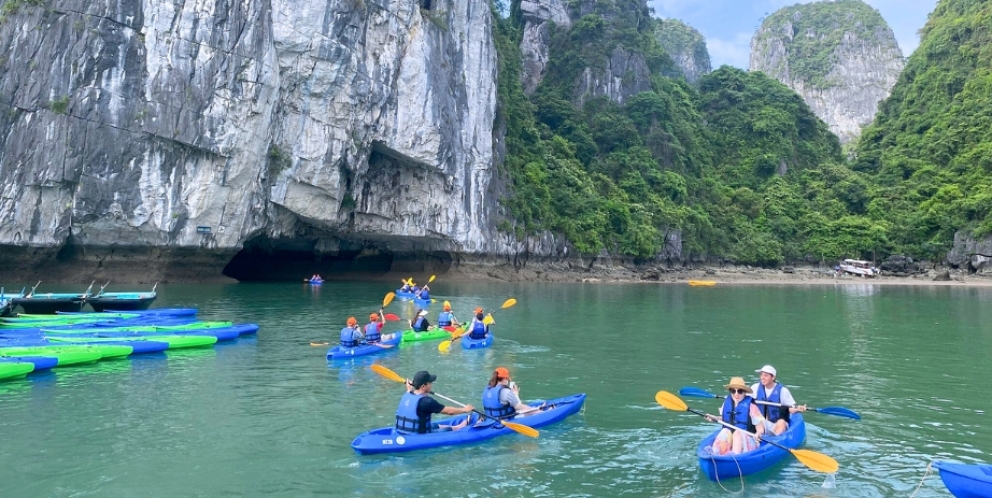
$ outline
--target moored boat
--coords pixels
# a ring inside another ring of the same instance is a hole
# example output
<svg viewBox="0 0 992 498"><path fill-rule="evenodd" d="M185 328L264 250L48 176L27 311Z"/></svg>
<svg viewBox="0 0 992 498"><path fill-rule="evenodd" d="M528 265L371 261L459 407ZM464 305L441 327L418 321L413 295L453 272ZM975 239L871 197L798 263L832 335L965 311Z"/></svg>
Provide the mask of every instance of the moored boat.
<svg viewBox="0 0 992 498"><path fill-rule="evenodd" d="M709 451L719 431L719 429L702 441L697 450L700 468L709 479L714 481L728 479L732 479L762 471L774 465L790 454L787 450L771 444L761 443L757 449L742 454L714 455ZM800 412L790 415L790 426L784 433L777 437L765 436L765 438L788 448L794 449L802 445L806 437L806 429L804 420Z"/></svg>
<svg viewBox="0 0 992 498"><path fill-rule="evenodd" d="M392 349L401 342L403 333L397 331L396 333L384 335L381 342L377 344L364 344L351 348L344 347L338 345L329 349L326 356L327 360L340 360L384 352Z"/></svg>
<svg viewBox="0 0 992 498"><path fill-rule="evenodd" d="M12 316L13 312L15 306L12 300L14 296L6 295L3 288L0 288L0 317Z"/></svg>
<svg viewBox="0 0 992 498"><path fill-rule="evenodd" d="M387 427L371 430L361 434L352 441L352 449L361 454L394 453L405 452L437 447L470 444L487 440L500 436L515 433L510 428L494 424L484 419L480 425L478 415L473 413L444 419L445 424L458 424L467 417L472 417L470 425L456 431L448 431L423 434L403 434L396 431L394 427ZM534 413L516 416L506 420L530 427L541 427L559 422L576 413L582 408L586 395L583 393L545 401L546 408ZM534 403L529 406L538 407L541 403Z"/></svg>
<svg viewBox="0 0 992 498"><path fill-rule="evenodd" d="M992 465L984 464L960 464L938 461L933 464L939 471L940 477L950 493L957 498L987 498L992 497Z"/></svg>
<svg viewBox="0 0 992 498"><path fill-rule="evenodd" d="M117 311L147 310L157 297L157 282L149 292L104 292L105 284L96 295L86 297L86 302L97 312L102 312L109 309Z"/></svg>
<svg viewBox="0 0 992 498"><path fill-rule="evenodd" d="M35 368L34 364L30 362L0 362L0 380L21 377L33 371Z"/></svg>

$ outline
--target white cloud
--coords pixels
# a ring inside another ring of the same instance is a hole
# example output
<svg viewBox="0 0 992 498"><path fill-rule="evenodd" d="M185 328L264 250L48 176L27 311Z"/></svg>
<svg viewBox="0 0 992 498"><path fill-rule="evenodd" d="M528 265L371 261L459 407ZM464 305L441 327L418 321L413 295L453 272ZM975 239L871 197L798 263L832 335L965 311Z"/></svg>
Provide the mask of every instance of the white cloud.
<svg viewBox="0 0 992 498"><path fill-rule="evenodd" d="M706 41L713 68L726 64L744 69L748 68L749 60L751 33L746 32L736 33L733 39L729 40L718 38L707 37Z"/></svg>

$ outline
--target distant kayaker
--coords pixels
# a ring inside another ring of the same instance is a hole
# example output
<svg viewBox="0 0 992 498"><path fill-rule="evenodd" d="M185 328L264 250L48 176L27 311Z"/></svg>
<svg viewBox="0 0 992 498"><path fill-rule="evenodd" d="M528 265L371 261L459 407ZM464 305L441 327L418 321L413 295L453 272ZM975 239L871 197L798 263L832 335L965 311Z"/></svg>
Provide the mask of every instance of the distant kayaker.
<svg viewBox="0 0 992 498"><path fill-rule="evenodd" d="M475 309L476 313L469 327L469 337L473 340L484 340L489 334L489 326L484 323L484 315L483 310L480 306Z"/></svg>
<svg viewBox="0 0 992 498"><path fill-rule="evenodd" d="M710 415L706 416L708 420L715 421L720 420L739 429L757 434L759 438L764 431L757 421L760 415L754 408L753 400L749 395L754 391L746 385L742 377L733 377L725 387L730 391L721 408L719 419ZM759 444L757 439L738 430L725 427L716 435L710 452L714 455L739 454L758 448Z"/></svg>
<svg viewBox="0 0 992 498"><path fill-rule="evenodd" d="M424 332L429 330L432 328L429 323L426 317L428 313L427 310L419 310L417 314L415 319L410 321L411 329L415 332Z"/></svg>
<svg viewBox="0 0 992 498"><path fill-rule="evenodd" d="M443 311L439 314L438 319L438 326L441 327L455 326L456 328L459 324L452 311L450 303L446 302L443 307Z"/></svg>
<svg viewBox="0 0 992 498"><path fill-rule="evenodd" d="M467 405L462 408L444 406L429 395L433 384L438 377L426 371L418 371L406 385L407 391L401 399L396 414L396 430L401 433L410 434L414 433L419 434L460 429L466 426L472 416L467 417L458 425L448 425L432 424L430 417L434 414L454 415L470 413L474 410L473 405Z"/></svg>
<svg viewBox="0 0 992 498"><path fill-rule="evenodd" d="M511 378L508 369L499 366L494 371L487 385L482 394L484 413L497 418L505 418L513 415L518 412L529 411L531 407L522 403L519 397L519 388L515 383L511 383Z"/></svg>
<svg viewBox="0 0 992 498"><path fill-rule="evenodd" d="M758 401L767 401L790 406L793 408L756 404L762 416L761 422L765 430L778 436L788 429L791 414L806 411L806 405L797 405L789 389L776 381L777 373L776 369L770 365L766 365L755 372L760 373L760 383L754 385L750 388L754 391L753 398Z"/></svg>
<svg viewBox="0 0 992 498"><path fill-rule="evenodd" d="M358 325L355 317L349 317L347 320L347 326L341 330L340 342L342 347L351 348L358 347L364 338L364 335Z"/></svg>
<svg viewBox="0 0 992 498"><path fill-rule="evenodd" d="M374 313L370 314L370 323L364 327L364 332L365 342L369 344L375 344L381 341L381 331L384 324L384 317L380 322L380 315L382 310L380 310L380 314Z"/></svg>
<svg viewBox="0 0 992 498"><path fill-rule="evenodd" d="M423 300L430 300L430 295L429 288L426 284L420 291L416 293L416 297Z"/></svg>
<svg viewBox="0 0 992 498"><path fill-rule="evenodd" d="M400 292L411 292L411 284L408 282L404 282L404 285L400 288Z"/></svg>
<svg viewBox="0 0 992 498"><path fill-rule="evenodd" d="M415 284L412 284L410 291L412 293L416 296L417 295L419 295L420 291L420 287Z"/></svg>

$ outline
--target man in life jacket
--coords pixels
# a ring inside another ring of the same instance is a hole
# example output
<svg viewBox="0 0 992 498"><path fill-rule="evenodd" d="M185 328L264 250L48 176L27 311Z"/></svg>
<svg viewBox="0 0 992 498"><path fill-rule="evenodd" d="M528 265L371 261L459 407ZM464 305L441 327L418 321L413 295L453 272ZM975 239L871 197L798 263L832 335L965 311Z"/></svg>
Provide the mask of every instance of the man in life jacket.
<svg viewBox="0 0 992 498"><path fill-rule="evenodd" d="M428 313L427 310L419 310L417 314L415 319L411 320L410 323L411 329L415 332L425 332L431 329L431 327L426 317Z"/></svg>
<svg viewBox="0 0 992 498"><path fill-rule="evenodd" d="M797 405L789 389L776 381L777 373L776 369L770 365L766 365L755 372L760 374L760 383L754 384L751 389L758 409L762 416L762 424L765 430L778 436L788 429L791 414L806 411L806 405ZM783 405L779 406L764 404L760 402L769 402Z"/></svg>
<svg viewBox="0 0 992 498"><path fill-rule="evenodd" d="M459 324L452 312L450 303L445 302L443 307L443 311L439 314L438 319L438 327L444 327L453 326L457 327Z"/></svg>
<svg viewBox="0 0 992 498"><path fill-rule="evenodd" d="M420 434L450 430L457 430L466 426L472 417L468 416L460 423L456 425L448 425L432 424L430 417L434 414L454 415L471 413L474 409L471 404L461 408L444 406L430 396L433 383L438 377L426 371L418 371L406 385L407 391L401 399L396 414L396 431L405 434Z"/></svg>
<svg viewBox="0 0 992 498"><path fill-rule="evenodd" d="M364 334L365 342L369 344L375 344L381 342L381 331L384 324L384 318L380 322L380 316L382 309L379 314L374 313L370 314L370 323L364 327Z"/></svg>
<svg viewBox="0 0 992 498"><path fill-rule="evenodd" d="M511 378L507 368L499 367L494 370L487 386L482 394L484 413L498 419L507 418L521 412L530 411L530 407L522 403L519 397L519 388L516 384L511 382Z"/></svg>
<svg viewBox="0 0 992 498"><path fill-rule="evenodd" d="M347 326L341 330L340 341L342 347L351 348L359 346L364 338L364 336L357 324L357 321L355 317L349 317L347 320Z"/></svg>
<svg viewBox="0 0 992 498"><path fill-rule="evenodd" d="M469 327L469 337L474 340L484 340L489 334L489 326L484 323L484 315L483 310L480 306L475 309L476 313Z"/></svg>

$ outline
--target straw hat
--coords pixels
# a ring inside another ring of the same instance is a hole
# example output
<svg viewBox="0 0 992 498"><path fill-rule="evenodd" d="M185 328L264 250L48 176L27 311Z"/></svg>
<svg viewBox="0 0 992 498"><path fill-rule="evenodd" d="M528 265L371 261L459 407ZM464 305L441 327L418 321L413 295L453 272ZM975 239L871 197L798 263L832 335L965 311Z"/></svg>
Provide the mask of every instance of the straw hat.
<svg viewBox="0 0 992 498"><path fill-rule="evenodd" d="M750 387L746 385L744 379L741 377L734 377L730 380L729 384L725 385L726 389L736 388L745 390L749 394L753 393Z"/></svg>

